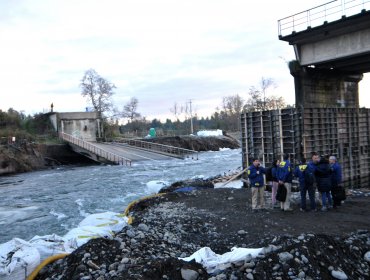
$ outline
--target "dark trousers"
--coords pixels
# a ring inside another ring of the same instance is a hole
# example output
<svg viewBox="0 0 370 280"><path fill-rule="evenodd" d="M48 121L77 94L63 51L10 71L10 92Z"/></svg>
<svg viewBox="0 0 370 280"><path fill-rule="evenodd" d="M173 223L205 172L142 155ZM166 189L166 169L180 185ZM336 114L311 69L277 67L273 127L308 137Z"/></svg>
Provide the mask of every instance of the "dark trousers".
<svg viewBox="0 0 370 280"><path fill-rule="evenodd" d="M333 200L333 207L339 206L341 205L341 201L345 199L345 195L343 187L338 185L333 185L332 188L331 192Z"/></svg>
<svg viewBox="0 0 370 280"><path fill-rule="evenodd" d="M315 189L313 185L309 186L302 185L304 186L300 186L301 202L301 207L302 209L306 209L306 195L308 191L308 193L310 202L310 206L311 210L312 210L316 209L315 194Z"/></svg>

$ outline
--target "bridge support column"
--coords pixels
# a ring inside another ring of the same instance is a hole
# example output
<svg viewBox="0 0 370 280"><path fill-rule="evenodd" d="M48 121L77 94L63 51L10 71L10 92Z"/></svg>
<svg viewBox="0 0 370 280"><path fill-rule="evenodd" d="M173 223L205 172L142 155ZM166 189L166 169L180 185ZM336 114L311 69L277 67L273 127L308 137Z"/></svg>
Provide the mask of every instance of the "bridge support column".
<svg viewBox="0 0 370 280"><path fill-rule="evenodd" d="M290 62L290 71L294 78L295 86L296 108L326 108L330 107L347 108L359 108L359 98L358 83L362 80L363 76L362 74L344 72L332 69L322 69L307 67L302 67L296 62Z"/></svg>

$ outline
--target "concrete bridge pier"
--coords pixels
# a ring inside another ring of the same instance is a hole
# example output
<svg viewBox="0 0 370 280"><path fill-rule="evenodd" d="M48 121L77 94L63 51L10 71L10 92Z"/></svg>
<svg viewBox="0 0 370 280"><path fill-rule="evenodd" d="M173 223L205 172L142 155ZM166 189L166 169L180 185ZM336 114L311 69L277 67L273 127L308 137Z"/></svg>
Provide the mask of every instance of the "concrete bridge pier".
<svg viewBox="0 0 370 280"><path fill-rule="evenodd" d="M323 69L300 66L298 62L290 62L290 72L294 78L296 104L297 108L359 108L359 87L358 83L362 80L363 74L345 72L337 69Z"/></svg>

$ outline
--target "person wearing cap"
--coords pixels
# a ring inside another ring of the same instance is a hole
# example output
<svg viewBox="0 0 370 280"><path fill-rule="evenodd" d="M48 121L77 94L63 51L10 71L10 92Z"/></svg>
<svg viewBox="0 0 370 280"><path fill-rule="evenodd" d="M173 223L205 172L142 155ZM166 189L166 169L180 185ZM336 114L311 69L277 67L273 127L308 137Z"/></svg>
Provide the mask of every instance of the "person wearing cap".
<svg viewBox="0 0 370 280"><path fill-rule="evenodd" d="M255 211L263 209L265 204L264 200L265 180L264 181L265 168L260 165L260 162L258 158L254 158L252 163L248 169L247 173L250 181L251 190L252 194L252 210Z"/></svg>
<svg viewBox="0 0 370 280"><path fill-rule="evenodd" d="M336 208L336 207L341 205L341 201L343 200L343 196L344 190L341 186L342 180L342 170L340 165L337 161L337 158L334 156L330 156L329 160L331 168L332 174L332 178L331 176L332 182L332 187L331 192L333 199L333 207ZM344 193L344 197L345 199L345 195Z"/></svg>

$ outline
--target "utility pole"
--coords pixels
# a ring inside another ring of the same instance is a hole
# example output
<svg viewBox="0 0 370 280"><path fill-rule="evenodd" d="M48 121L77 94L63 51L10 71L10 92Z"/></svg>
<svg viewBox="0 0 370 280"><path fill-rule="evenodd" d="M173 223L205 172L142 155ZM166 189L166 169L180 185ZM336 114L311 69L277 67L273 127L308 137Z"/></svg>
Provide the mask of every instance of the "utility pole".
<svg viewBox="0 0 370 280"><path fill-rule="evenodd" d="M192 135L193 133L193 124L192 109L192 99L189 100L189 103L190 107L189 105L190 113L190 126L191 124L190 131Z"/></svg>

